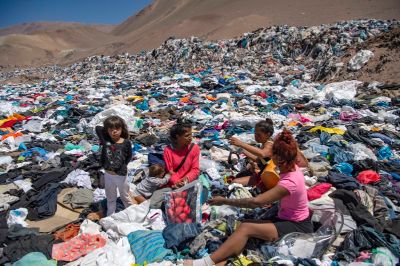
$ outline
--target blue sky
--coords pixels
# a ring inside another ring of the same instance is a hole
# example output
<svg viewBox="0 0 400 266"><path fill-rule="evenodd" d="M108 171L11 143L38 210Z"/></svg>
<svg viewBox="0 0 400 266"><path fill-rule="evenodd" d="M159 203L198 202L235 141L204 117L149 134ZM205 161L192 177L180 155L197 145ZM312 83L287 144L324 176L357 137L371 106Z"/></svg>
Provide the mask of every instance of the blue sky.
<svg viewBox="0 0 400 266"><path fill-rule="evenodd" d="M127 18L140 10L152 2L151 0L0 0L0 26L1 28L16 24L27 22L44 21L54 21L77 22L95 24L119 24Z"/></svg>

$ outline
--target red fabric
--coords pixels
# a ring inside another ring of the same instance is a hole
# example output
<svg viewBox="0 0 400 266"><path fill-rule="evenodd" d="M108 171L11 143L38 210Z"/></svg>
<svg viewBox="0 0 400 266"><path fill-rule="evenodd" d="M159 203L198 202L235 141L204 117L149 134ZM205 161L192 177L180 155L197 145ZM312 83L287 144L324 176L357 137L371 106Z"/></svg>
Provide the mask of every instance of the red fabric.
<svg viewBox="0 0 400 266"><path fill-rule="evenodd" d="M8 121L3 123L0 127L1 128L7 128L12 127L18 122L23 120L10 120Z"/></svg>
<svg viewBox="0 0 400 266"><path fill-rule="evenodd" d="M326 183L321 183L307 190L307 192L308 200L311 201L319 198L329 190L332 186L332 184Z"/></svg>
<svg viewBox="0 0 400 266"><path fill-rule="evenodd" d="M367 170L360 172L358 176L357 175L357 179L360 183L365 184L374 183L380 181L380 175L376 172L372 170Z"/></svg>
<svg viewBox="0 0 400 266"><path fill-rule="evenodd" d="M265 92L261 92L257 95L263 98L264 99L268 98L267 97L267 94Z"/></svg>
<svg viewBox="0 0 400 266"><path fill-rule="evenodd" d="M172 174L169 181L168 186L173 186L187 176L190 182L194 181L198 176L200 172L199 163L200 149L198 145L194 144L193 148L188 155L186 160L182 167L176 173ZM178 151L171 148L171 147L167 146L164 151L164 158L166 166L168 172L173 171L178 167L188 151L190 145L183 149Z"/></svg>

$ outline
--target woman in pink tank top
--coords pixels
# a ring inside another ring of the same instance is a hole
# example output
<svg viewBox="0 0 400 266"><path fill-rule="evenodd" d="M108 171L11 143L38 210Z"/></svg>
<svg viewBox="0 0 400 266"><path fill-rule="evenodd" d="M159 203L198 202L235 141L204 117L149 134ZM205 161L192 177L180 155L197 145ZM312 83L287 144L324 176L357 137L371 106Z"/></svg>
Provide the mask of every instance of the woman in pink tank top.
<svg viewBox="0 0 400 266"><path fill-rule="evenodd" d="M279 201L279 211L277 217L266 221L248 221L242 222L235 232L228 238L220 248L208 256L199 260L192 261L186 261L186 264L201 265L211 265L223 262L229 258L240 254L243 250L249 238L257 238L268 241L274 241L286 234L293 232L311 233L313 231L308 206L307 192L304 181L304 176L296 164L296 160L298 149L297 143L289 130L285 129L275 138L272 148L272 159L279 169L280 173L280 180L277 186L253 198L245 199L229 199L221 197L216 197L208 201L210 205L229 205L244 208L252 208L261 207Z"/></svg>

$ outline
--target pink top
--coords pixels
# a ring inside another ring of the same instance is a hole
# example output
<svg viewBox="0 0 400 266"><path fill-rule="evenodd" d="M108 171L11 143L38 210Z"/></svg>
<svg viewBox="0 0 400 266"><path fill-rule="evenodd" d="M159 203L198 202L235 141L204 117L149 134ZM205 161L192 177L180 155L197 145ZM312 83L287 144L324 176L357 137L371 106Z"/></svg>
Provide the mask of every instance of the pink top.
<svg viewBox="0 0 400 266"><path fill-rule="evenodd" d="M168 186L174 185L180 181L185 177L188 177L189 181L190 182L194 181L198 176L200 172L199 165L200 147L195 143L193 147L188 155L185 162L179 170L171 176L169 181ZM188 151L190 144L187 147L181 150L175 150L168 146L164 149L164 158L166 165L167 171L174 171L180 164Z"/></svg>
<svg viewBox="0 0 400 266"><path fill-rule="evenodd" d="M280 180L278 183L278 185L286 189L290 194L284 197L280 201L280 206L278 214L278 218L285 220L294 221L300 221L304 220L309 217L309 210L308 205L307 192L306 188L303 174L298 166L296 166L296 171L280 174Z"/></svg>

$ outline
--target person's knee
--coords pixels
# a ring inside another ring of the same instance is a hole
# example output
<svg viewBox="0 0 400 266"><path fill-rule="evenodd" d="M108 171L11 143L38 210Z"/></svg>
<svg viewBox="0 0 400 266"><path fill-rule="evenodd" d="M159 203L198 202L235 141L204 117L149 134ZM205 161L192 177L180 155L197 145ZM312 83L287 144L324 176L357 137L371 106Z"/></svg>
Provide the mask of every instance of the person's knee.
<svg viewBox="0 0 400 266"><path fill-rule="evenodd" d="M241 234L245 235L249 235L251 232L251 225L249 223L243 222L245 223L241 223L236 231Z"/></svg>

